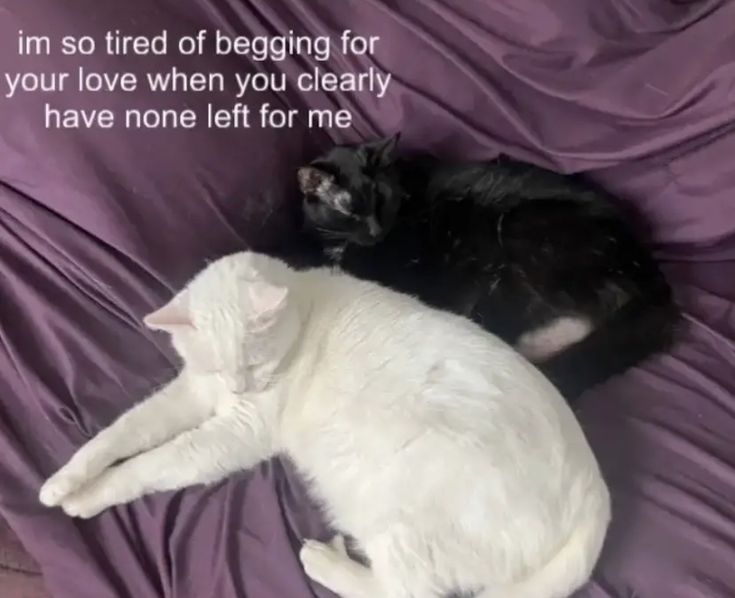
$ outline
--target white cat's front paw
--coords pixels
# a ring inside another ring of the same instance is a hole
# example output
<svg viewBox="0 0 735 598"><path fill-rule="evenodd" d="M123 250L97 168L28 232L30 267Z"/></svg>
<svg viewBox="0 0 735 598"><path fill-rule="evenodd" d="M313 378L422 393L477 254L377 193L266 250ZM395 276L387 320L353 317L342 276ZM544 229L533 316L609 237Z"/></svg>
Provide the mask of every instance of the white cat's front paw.
<svg viewBox="0 0 735 598"><path fill-rule="evenodd" d="M68 516L86 519L91 518L110 507L127 501L125 497L116 493L114 488L111 484L107 484L102 480L97 480L78 492L71 495L64 499L60 505L62 509Z"/></svg>
<svg viewBox="0 0 735 598"><path fill-rule="evenodd" d="M70 517L75 517L85 519L91 518L98 514L110 506L105 502L88 495L83 491L68 498L61 503L61 507L66 514Z"/></svg>
<svg viewBox="0 0 735 598"><path fill-rule="evenodd" d="M77 517L85 519L90 518L113 506L129 502L140 496L136 478L124 475L119 467L113 467L85 486L79 491L67 496L60 505L64 512L71 517Z"/></svg>
<svg viewBox="0 0 735 598"><path fill-rule="evenodd" d="M54 507L60 505L65 498L80 489L88 479L84 474L77 474L64 468L52 476L44 483L39 492L39 501L44 505L48 507Z"/></svg>

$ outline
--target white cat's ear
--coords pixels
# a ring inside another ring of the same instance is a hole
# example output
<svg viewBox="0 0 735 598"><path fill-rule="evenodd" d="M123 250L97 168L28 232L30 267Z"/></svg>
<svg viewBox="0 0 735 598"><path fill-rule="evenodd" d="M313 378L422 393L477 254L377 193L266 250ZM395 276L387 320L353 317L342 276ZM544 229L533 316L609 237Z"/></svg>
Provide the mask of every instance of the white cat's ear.
<svg viewBox="0 0 735 598"><path fill-rule="evenodd" d="M149 329L171 332L193 326L190 314L188 310L186 298L183 294L179 294L166 305L144 317L143 322Z"/></svg>
<svg viewBox="0 0 735 598"><path fill-rule="evenodd" d="M248 289L248 294L252 311L253 318L258 321L264 321L272 319L275 316L285 307L288 296L288 288L270 284L266 282L254 282L249 284Z"/></svg>

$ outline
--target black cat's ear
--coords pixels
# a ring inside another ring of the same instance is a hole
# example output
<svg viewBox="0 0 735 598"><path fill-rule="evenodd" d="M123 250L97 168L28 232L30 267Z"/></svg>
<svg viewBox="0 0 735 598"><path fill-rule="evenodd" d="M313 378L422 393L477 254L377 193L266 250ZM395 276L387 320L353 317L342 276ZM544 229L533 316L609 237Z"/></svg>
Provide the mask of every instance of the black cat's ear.
<svg viewBox="0 0 735 598"><path fill-rule="evenodd" d="M391 164L395 159L396 148L402 134L399 132L392 136L370 143L365 146L368 151L369 159L372 166L377 167L385 167Z"/></svg>
<svg viewBox="0 0 735 598"><path fill-rule="evenodd" d="M331 175L319 169L312 166L305 166L298 170L297 176L301 192L306 195L315 194L321 185L325 182L331 179Z"/></svg>

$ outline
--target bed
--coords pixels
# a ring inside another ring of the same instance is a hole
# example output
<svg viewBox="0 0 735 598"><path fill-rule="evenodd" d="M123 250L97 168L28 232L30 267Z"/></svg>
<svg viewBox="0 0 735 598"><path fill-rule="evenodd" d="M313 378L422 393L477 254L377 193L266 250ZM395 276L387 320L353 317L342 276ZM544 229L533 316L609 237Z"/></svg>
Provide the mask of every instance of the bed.
<svg viewBox="0 0 735 598"><path fill-rule="evenodd" d="M344 29L382 37L374 56L335 58L327 65L338 72L372 66L394 77L382 100L369 93L251 93L241 101L293 108L349 108L354 118L352 128L308 129L301 119L288 129L45 129L43 119L44 101L62 107L233 106L232 93L28 93L0 99L0 514L9 530L0 534L0 594L5 598L36 597L45 593L56 598L327 598L328 593L305 580L296 556L301 538L330 535L288 463L277 460L216 485L149 497L87 521L75 521L37 504L38 487L77 447L175 372L176 362L164 338L146 331L139 321L210 259L247 247L270 250L287 240L299 223L294 168L332 143L357 141L401 130L405 149L425 149L456 158L489 158L501 152L565 172L584 172L617 194L663 266L685 315L674 347L585 395L579 416L612 488L615 519L596 574L580 598L726 598L735 596L735 172L735 3L726 1L532 0L248 0L1 0L0 5L0 72L76 69L144 72L173 64L192 71L252 72L267 70L293 75L316 65L301 57L269 65L234 56L17 56L17 30L58 38L117 29L130 33L182 35L216 27L232 35L266 35L290 30L307 35L336 35Z"/></svg>

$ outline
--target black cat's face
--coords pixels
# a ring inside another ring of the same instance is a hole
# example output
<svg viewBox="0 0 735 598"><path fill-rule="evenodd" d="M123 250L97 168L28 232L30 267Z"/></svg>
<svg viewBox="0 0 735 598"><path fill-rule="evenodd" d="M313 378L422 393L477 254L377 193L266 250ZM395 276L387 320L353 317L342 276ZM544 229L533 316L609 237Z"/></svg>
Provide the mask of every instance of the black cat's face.
<svg viewBox="0 0 735 598"><path fill-rule="evenodd" d="M394 155L398 134L390 139L354 146L338 146L298 171L299 185L304 197L303 203L306 225L324 239L366 245L376 244L386 236L393 226L403 195L394 166Z"/></svg>

